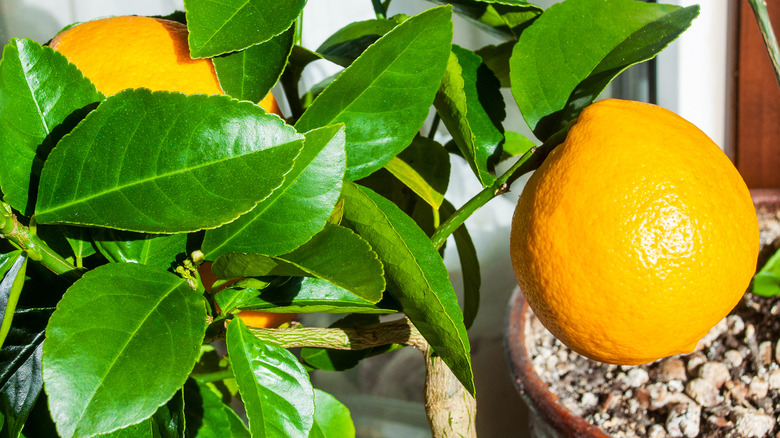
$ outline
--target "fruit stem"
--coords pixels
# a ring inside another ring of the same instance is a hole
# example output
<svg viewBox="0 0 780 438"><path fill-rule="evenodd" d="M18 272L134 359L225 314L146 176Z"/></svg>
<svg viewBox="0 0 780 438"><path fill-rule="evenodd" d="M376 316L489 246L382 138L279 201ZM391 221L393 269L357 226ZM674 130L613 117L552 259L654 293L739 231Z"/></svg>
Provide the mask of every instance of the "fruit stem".
<svg viewBox="0 0 780 438"><path fill-rule="evenodd" d="M512 183L526 173L538 168L552 149L563 142L569 129L568 125L547 139L542 145L532 148L522 155L509 169L496 179L494 183L484 189L464 204L437 229L431 238L434 247L438 249L445 243L447 238L475 212L492 199L509 191Z"/></svg>
<svg viewBox="0 0 780 438"><path fill-rule="evenodd" d="M772 24L769 17L765 0L748 0L752 8L760 29L765 45L773 66L778 85L780 85L780 47L773 30Z"/></svg>
<svg viewBox="0 0 780 438"><path fill-rule="evenodd" d="M4 202L0 202L0 223L3 225L0 228L0 237L7 239L15 246L25 251L30 259L39 262L44 266L56 274L71 281L75 281L82 276L82 270L78 268L58 254L53 250L42 240L27 227L20 223L12 211L11 207Z"/></svg>

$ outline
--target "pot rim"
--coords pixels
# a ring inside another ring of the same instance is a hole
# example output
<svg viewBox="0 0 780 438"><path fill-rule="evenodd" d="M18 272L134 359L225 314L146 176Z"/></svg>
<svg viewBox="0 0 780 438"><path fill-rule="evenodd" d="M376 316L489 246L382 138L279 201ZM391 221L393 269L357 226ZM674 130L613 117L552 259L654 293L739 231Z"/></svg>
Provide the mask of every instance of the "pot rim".
<svg viewBox="0 0 780 438"><path fill-rule="evenodd" d="M609 438L609 436L596 426L590 423L581 417L573 415L570 411L557 403L559 397L548 389L548 385L540 378L534 370L532 360L525 347L525 328L529 307L520 289L516 288L510 300L506 321L506 329L504 339L504 347L509 368L516 388L534 415L539 416L546 423L565 436Z"/></svg>

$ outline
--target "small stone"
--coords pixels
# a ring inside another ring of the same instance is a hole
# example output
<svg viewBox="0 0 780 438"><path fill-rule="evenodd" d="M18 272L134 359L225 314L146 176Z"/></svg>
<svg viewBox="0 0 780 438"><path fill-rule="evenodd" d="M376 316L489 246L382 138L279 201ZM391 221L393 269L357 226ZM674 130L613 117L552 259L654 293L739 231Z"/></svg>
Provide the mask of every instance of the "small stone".
<svg viewBox="0 0 780 438"><path fill-rule="evenodd" d="M678 380L673 380L668 382L667 383L667 387L671 393L682 393L684 390L684 385L682 381Z"/></svg>
<svg viewBox="0 0 780 438"><path fill-rule="evenodd" d="M727 366L720 362L709 362L702 365L699 369L699 377L711 383L716 388L720 388L730 379L730 375Z"/></svg>
<svg viewBox="0 0 780 438"><path fill-rule="evenodd" d="M638 388L635 393L633 398L637 403L638 407L644 410L648 410L650 407L651 399L651 395L649 390L645 388Z"/></svg>
<svg viewBox="0 0 780 438"><path fill-rule="evenodd" d="M669 394L665 384L657 382L647 386L646 390L648 392L650 404L649 409L652 410L656 410L661 408L665 406L668 402L668 398Z"/></svg>
<svg viewBox="0 0 780 438"><path fill-rule="evenodd" d="M721 428L726 427L729 425L729 421L725 418L721 416L713 415L712 415L707 418L707 423L717 428Z"/></svg>
<svg viewBox="0 0 780 438"><path fill-rule="evenodd" d="M734 422L736 426L736 431L739 436L746 437L763 437L768 435L774 427L775 420L773 417L760 412L748 409L739 406L734 409Z"/></svg>
<svg viewBox="0 0 780 438"><path fill-rule="evenodd" d="M769 388L769 384L764 378L758 377L753 377L748 387L748 395L751 399L756 400L761 399L767 396Z"/></svg>
<svg viewBox="0 0 780 438"><path fill-rule="evenodd" d="M661 382L668 382L672 380L680 380L682 381L687 380L686 370L684 362L680 359L676 358L669 358L662 361L655 370L655 380Z"/></svg>
<svg viewBox="0 0 780 438"><path fill-rule="evenodd" d="M621 401L620 399L621 397L613 393L609 393L604 401L602 405L601 412L607 412L615 408L619 405Z"/></svg>
<svg viewBox="0 0 780 438"><path fill-rule="evenodd" d="M711 407L716 405L722 401L717 388L708 381L701 378L697 378L689 381L685 388L685 393L702 406L707 407Z"/></svg>
<svg viewBox="0 0 780 438"><path fill-rule="evenodd" d="M749 344L752 342L755 342L755 337L756 333L755 326L752 324L748 324L746 325L744 338L746 343Z"/></svg>
<svg viewBox="0 0 780 438"><path fill-rule="evenodd" d="M689 355L686 367L688 372L693 375L697 368L708 361L706 356L700 352L696 352Z"/></svg>
<svg viewBox="0 0 780 438"><path fill-rule="evenodd" d="M678 404L673 406L670 410L665 423L667 433L672 437L695 437L699 434L700 426L701 406L694 404Z"/></svg>
<svg viewBox="0 0 780 438"><path fill-rule="evenodd" d="M775 354L774 352L775 361L780 364L780 342L777 342L776 346L775 347Z"/></svg>
<svg viewBox="0 0 780 438"><path fill-rule="evenodd" d="M647 371L641 368L634 368L629 370L627 374L627 381L630 387L637 388L644 385L648 382L649 378Z"/></svg>
<svg viewBox="0 0 780 438"><path fill-rule="evenodd" d="M736 368L743 364L743 358L741 353L737 350L729 350L724 353L724 363L730 368Z"/></svg>
<svg viewBox="0 0 780 438"><path fill-rule="evenodd" d="M722 335L728 332L729 326L726 317L720 321L713 327L709 331L697 344L695 351L700 351L710 347L714 341L718 339Z"/></svg>
<svg viewBox="0 0 780 438"><path fill-rule="evenodd" d="M772 343L769 341L764 341L759 344L758 349L758 363L762 366L768 366L772 361Z"/></svg>
<svg viewBox="0 0 780 438"><path fill-rule="evenodd" d="M741 333L745 330L745 324L743 319L738 315L730 315L726 317L729 333L734 334L732 335L737 335Z"/></svg>
<svg viewBox="0 0 780 438"><path fill-rule="evenodd" d="M767 380L768 380L769 389L774 390L780 390L780 369L777 369L772 371L769 375Z"/></svg>
<svg viewBox="0 0 780 438"><path fill-rule="evenodd" d="M727 382L724 386L727 390L730 398L738 403L742 404L746 403L748 392L747 386L739 380L732 380Z"/></svg>
<svg viewBox="0 0 780 438"><path fill-rule="evenodd" d="M653 424L648 430L647 438L665 438L667 435L666 431L662 425L658 424Z"/></svg>
<svg viewBox="0 0 780 438"><path fill-rule="evenodd" d="M581 396L580 404L587 410L595 408L598 404L598 397L591 392L587 392Z"/></svg>

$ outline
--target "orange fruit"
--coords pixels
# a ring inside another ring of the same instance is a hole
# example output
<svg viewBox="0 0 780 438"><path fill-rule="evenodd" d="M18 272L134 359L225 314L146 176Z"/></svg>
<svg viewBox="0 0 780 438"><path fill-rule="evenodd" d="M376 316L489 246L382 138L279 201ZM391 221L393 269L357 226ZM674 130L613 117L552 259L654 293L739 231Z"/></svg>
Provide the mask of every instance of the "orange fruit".
<svg viewBox="0 0 780 438"><path fill-rule="evenodd" d="M572 350L597 361L629 365L646 363L666 356L693 351L698 341L737 304L747 288L756 267L759 242L756 213L746 185L728 158L703 132L676 114L654 105L611 99L591 104L580 115L563 144L554 149L526 184L516 207L511 230L510 250L515 276L529 304L544 326Z"/></svg>
<svg viewBox="0 0 780 438"><path fill-rule="evenodd" d="M298 314L284 313L276 313L248 310L243 310L236 314L247 326L260 328L277 327L294 319ZM200 265L198 269L201 280L207 292L211 294L213 284L218 278L211 271L212 262L205 262ZM219 288L221 289L239 280L237 279L227 282Z"/></svg>
<svg viewBox="0 0 780 438"><path fill-rule="evenodd" d="M86 77L90 79L99 91L106 95L113 95L126 88L147 88L153 91L176 91L188 94L223 94L211 59L192 59L189 52L187 27L181 23L169 20L139 16L117 16L81 23L65 30L53 38L49 45L78 67ZM280 114L279 107L270 92L260 104L266 111Z"/></svg>

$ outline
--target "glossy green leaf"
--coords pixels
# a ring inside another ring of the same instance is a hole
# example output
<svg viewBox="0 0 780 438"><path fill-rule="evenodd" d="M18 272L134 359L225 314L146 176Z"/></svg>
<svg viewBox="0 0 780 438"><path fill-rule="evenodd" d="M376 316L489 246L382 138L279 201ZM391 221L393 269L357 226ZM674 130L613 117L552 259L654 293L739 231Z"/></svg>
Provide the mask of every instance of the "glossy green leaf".
<svg viewBox="0 0 780 438"><path fill-rule="evenodd" d="M26 216L32 214L41 169L48 153L62 136L80 120L91 105L101 101L103 97L75 66L69 63L64 56L29 39L13 39L4 49L0 67L0 185L6 202Z"/></svg>
<svg viewBox="0 0 780 438"><path fill-rule="evenodd" d="M613 78L630 66L654 57L686 29L698 14L699 6L684 7L627 0L582 0L553 5L523 33L515 47L510 62L512 92L525 120L540 140L545 140L575 118L584 107L593 102Z"/></svg>
<svg viewBox="0 0 780 438"><path fill-rule="evenodd" d="M353 229L370 243L384 264L388 286L387 292L397 300L405 313L469 392L474 393L473 373L470 358L470 346L462 315L444 263L428 237L413 221L392 203L369 190L353 184L345 184L342 195L345 200L343 224Z"/></svg>
<svg viewBox="0 0 780 438"><path fill-rule="evenodd" d="M185 386L185 402L187 417L187 437L198 438L221 438L225 437L238 438L250 438L250 434L244 423L234 410L222 401L222 393L211 383L197 383L193 380L189 380Z"/></svg>
<svg viewBox="0 0 780 438"><path fill-rule="evenodd" d="M169 402L159 408L150 418L146 419L141 422L107 434L96 435L96 438L179 438L184 436L185 427L184 406L183 394L179 390Z"/></svg>
<svg viewBox="0 0 780 438"><path fill-rule="evenodd" d="M519 133L511 131L505 131L505 141L503 145L503 151L505 156L516 156L523 155L537 145L535 143L523 135Z"/></svg>
<svg viewBox="0 0 780 438"><path fill-rule="evenodd" d="M41 359L44 334L48 319L53 309L47 309L29 309L17 310L14 316L14 322L0 352L0 412L5 418L5 423L0 433L0 437L7 438L17 438L43 388L43 382L41 374Z"/></svg>
<svg viewBox="0 0 780 438"><path fill-rule="evenodd" d="M266 114L258 105L221 96L190 95L136 89L121 92L108 98L75 129L60 142L50 155L43 169L35 216L39 223L64 223L97 226L140 232L167 233L186 232L215 227L231 221L250 210L281 185L301 147L303 138L277 116Z"/></svg>
<svg viewBox="0 0 780 438"><path fill-rule="evenodd" d="M464 223L453 232L453 237L457 248L463 282L463 305L464 323L467 328L470 328L476 318L479 308L481 296L481 275L479 259L474 243ZM445 220L455 213L455 208L446 200L442 210L442 220Z"/></svg>
<svg viewBox="0 0 780 438"><path fill-rule="evenodd" d="M164 235L128 232L102 228L96 228L92 232L95 245L99 251L109 262L118 263L138 263L155 267L164 270L169 270L176 262L180 262L186 257L187 243L187 234Z"/></svg>
<svg viewBox="0 0 780 438"><path fill-rule="evenodd" d="M462 154L483 186L487 187L497 179L492 173L492 168L500 156L503 137L502 123L506 115L504 103L500 90L500 84L491 71L482 62L481 58L469 50L453 45L447 68L434 104L441 118Z"/></svg>
<svg viewBox="0 0 780 438"><path fill-rule="evenodd" d="M225 93L238 99L258 103L267 95L279 79L285 66L293 46L293 38L296 30L292 25L288 30L263 43L257 44L240 51L226 54L212 59L220 85Z"/></svg>
<svg viewBox="0 0 780 438"><path fill-rule="evenodd" d="M104 265L88 272L68 289L51 318L46 333L43 355L43 376L51 414L62 437L87 436L111 432L149 418L181 388L197 360L206 327L206 310L202 297L188 285L187 281L173 274L140 264L122 263Z"/></svg>
<svg viewBox="0 0 780 438"><path fill-rule="evenodd" d="M243 280L237 283L233 287L222 290L215 297L218 304L223 311L231 312L237 309L256 310L285 313L360 313L382 314L397 313L397 309L382 302L376 304L362 298L325 280L308 277L295 277L275 287L259 288L250 286L256 282L252 279Z"/></svg>
<svg viewBox="0 0 780 438"><path fill-rule="evenodd" d="M63 226L59 226L58 228L67 241L74 255L78 259L83 259L97 253L91 238L91 234L89 230L81 227Z"/></svg>
<svg viewBox="0 0 780 438"><path fill-rule="evenodd" d="M754 277L751 284L751 288L752 292L760 296L769 297L780 295L780 251L776 251L759 270Z"/></svg>
<svg viewBox="0 0 780 438"><path fill-rule="evenodd" d="M205 58L241 50L267 41L289 29L300 13L307 0L266 1L262 0L184 0L189 35L190 55L195 58Z"/></svg>
<svg viewBox="0 0 780 438"><path fill-rule="evenodd" d="M509 63L516 41L512 40L498 45L489 45L482 47L475 52L481 58L483 63L489 68L500 82L501 87L510 87L510 70Z"/></svg>
<svg viewBox="0 0 780 438"><path fill-rule="evenodd" d="M314 394L307 372L291 352L274 344L264 342L256 338L239 318L235 318L228 324L226 340L228 352L242 399L245 405L251 433L253 437L275 437L286 438L307 437L313 423L314 409Z"/></svg>
<svg viewBox="0 0 780 438"><path fill-rule="evenodd" d="M394 176L408 187L429 205L437 209L441 206L448 186L450 174L450 162L448 152L439 144L432 140L418 135L411 145L385 165L386 169Z"/></svg>
<svg viewBox="0 0 780 438"><path fill-rule="evenodd" d="M317 48L316 52L330 61L345 67L349 65L366 50L365 49L406 19L406 16L396 16L389 19L375 19L350 23L330 36Z"/></svg>
<svg viewBox="0 0 780 438"><path fill-rule="evenodd" d="M325 392L318 389L314 389L314 400L315 404L314 423L308 438L355 438L355 427L349 409L333 396Z"/></svg>
<svg viewBox="0 0 780 438"><path fill-rule="evenodd" d="M19 299L25 279L28 258L26 254L19 254L17 251L10 254L3 254L2 259L3 264L0 269L4 271L2 281L0 281L0 347L2 347L5 339L11 328L13 318ZM8 262L12 263L8 267Z"/></svg>
<svg viewBox="0 0 780 438"><path fill-rule="evenodd" d="M542 13L543 9L524 0L433 0L434 2L451 4L455 12L486 30L499 37L508 38L518 38L522 31L526 28Z"/></svg>
<svg viewBox="0 0 780 438"><path fill-rule="evenodd" d="M296 123L297 129L304 131L336 123L345 123L347 135L347 179L354 180L365 176L382 167L394 156L408 146L425 120L446 66L452 35L451 7L438 7L426 11L405 21L376 41L319 95Z"/></svg>
<svg viewBox="0 0 780 438"><path fill-rule="evenodd" d="M334 125L308 132L301 152L292 170L286 175L284 184L260 205L235 221L216 229L207 231L201 248L207 259L214 260L217 256L229 252L261 253L268 255L277 255L289 252L306 242L323 228L339 197L346 166L345 133L343 125Z"/></svg>
<svg viewBox="0 0 780 438"><path fill-rule="evenodd" d="M324 229L301 247L287 254L272 257L259 254L228 253L217 258L212 267L212 272L219 278L233 278L275 276L310 276L326 280L348 291L365 300L375 303L381 299L385 284L382 265L377 256L366 241L349 229L327 223Z"/></svg>

